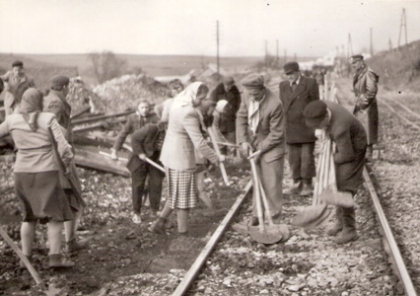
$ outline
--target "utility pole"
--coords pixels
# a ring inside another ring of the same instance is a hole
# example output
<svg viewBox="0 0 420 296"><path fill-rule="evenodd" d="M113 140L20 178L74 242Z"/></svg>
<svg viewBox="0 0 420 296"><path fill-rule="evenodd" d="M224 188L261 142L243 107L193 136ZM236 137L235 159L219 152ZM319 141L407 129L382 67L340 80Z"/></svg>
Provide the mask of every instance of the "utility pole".
<svg viewBox="0 0 420 296"><path fill-rule="evenodd" d="M398 48L400 47L400 43L401 35L403 27L404 27L405 35L405 45L407 45L407 28L406 17L405 8L403 8L401 19L399 35L398 42Z"/></svg>
<svg viewBox="0 0 420 296"><path fill-rule="evenodd" d="M217 27L216 37L217 41L216 39L217 45L217 74L219 74L219 65L220 67L219 58L219 21L218 19L216 23Z"/></svg>
<svg viewBox="0 0 420 296"><path fill-rule="evenodd" d="M349 32L348 36L347 51L347 60L353 55L353 51L352 44L351 35Z"/></svg>
<svg viewBox="0 0 420 296"><path fill-rule="evenodd" d="M389 43L388 41L389 49L391 52L393 48L392 42L390 37L389 39Z"/></svg>
<svg viewBox="0 0 420 296"><path fill-rule="evenodd" d="M373 55L373 48L372 33L372 28L370 28L370 53L372 57Z"/></svg>
<svg viewBox="0 0 420 296"><path fill-rule="evenodd" d="M268 51L267 44L268 46L268 42L266 39L265 44L265 67L268 68Z"/></svg>
<svg viewBox="0 0 420 296"><path fill-rule="evenodd" d="M294 55L294 61L297 61L297 56L295 52Z"/></svg>
<svg viewBox="0 0 420 296"><path fill-rule="evenodd" d="M287 51L285 48L284 53L284 63L288 62L287 61Z"/></svg>
<svg viewBox="0 0 420 296"><path fill-rule="evenodd" d="M278 66L279 62L279 44L277 39L276 41L276 63Z"/></svg>

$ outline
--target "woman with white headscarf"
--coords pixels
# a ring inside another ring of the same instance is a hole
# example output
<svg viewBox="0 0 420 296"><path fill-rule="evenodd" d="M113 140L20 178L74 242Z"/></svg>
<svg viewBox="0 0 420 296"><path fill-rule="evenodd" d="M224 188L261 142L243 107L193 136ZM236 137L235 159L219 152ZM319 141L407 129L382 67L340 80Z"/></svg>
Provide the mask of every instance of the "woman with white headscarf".
<svg viewBox="0 0 420 296"><path fill-rule="evenodd" d="M206 97L209 90L207 86L200 82L195 82L190 85L175 98L170 113L168 127L161 153L160 159L165 167L169 194L165 206L157 220L151 225L150 230L158 233L163 232L165 222L173 210L177 209L178 227L179 234L187 234L188 230L188 220L189 210L197 205L197 190L195 148L207 159L216 164L225 160L223 156L219 158L215 152L209 147L200 130L200 117L199 112L196 108L200 106L202 102Z"/></svg>

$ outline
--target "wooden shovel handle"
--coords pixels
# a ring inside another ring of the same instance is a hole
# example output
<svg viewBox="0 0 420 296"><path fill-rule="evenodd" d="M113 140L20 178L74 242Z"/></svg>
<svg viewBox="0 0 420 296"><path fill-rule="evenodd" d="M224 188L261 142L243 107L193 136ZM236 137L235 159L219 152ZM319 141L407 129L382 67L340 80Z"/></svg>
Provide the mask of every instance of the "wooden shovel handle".
<svg viewBox="0 0 420 296"><path fill-rule="evenodd" d="M151 158L146 157L146 162L147 162L156 168L160 170L165 173L165 169L161 166L155 162L150 159ZM128 145L127 144L123 144L123 147L128 150L128 151L133 152L132 148Z"/></svg>
<svg viewBox="0 0 420 296"><path fill-rule="evenodd" d="M253 179L255 188L254 189L255 195L255 199L257 211L258 219L259 223L259 227L261 231L265 231L265 230L262 205L260 193L260 187L257 172L255 163L253 159L250 159L251 169Z"/></svg>
<svg viewBox="0 0 420 296"><path fill-rule="evenodd" d="M260 179L258 175L257 173L257 175L258 182L260 193L261 191L261 195L265 211L266 216L268 221L270 225L274 225L274 223L272 219L271 215L269 211L269 206L267 197L265 193L265 191L262 184ZM253 161L252 159L251 161Z"/></svg>
<svg viewBox="0 0 420 296"><path fill-rule="evenodd" d="M221 154L219 148L212 130L210 129L212 128L208 128L207 131L208 134L211 140L214 147L214 149L218 157L220 158ZM228 185L230 184L228 178L226 170L223 162L220 162L220 167L223 179L226 185Z"/></svg>
<svg viewBox="0 0 420 296"><path fill-rule="evenodd" d="M19 248L4 230L0 225L0 234L8 244L15 252L22 261L29 272L34 279L37 285L42 283L42 281L39 275L30 262L27 258Z"/></svg>

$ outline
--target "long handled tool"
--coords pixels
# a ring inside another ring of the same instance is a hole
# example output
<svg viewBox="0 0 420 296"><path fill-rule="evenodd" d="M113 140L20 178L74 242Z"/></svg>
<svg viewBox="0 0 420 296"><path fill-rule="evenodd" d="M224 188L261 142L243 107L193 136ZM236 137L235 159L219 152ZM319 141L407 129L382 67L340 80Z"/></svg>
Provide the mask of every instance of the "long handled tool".
<svg viewBox="0 0 420 296"><path fill-rule="evenodd" d="M149 158L147 156L145 159L146 163L147 162L151 165L165 173L165 169L161 166ZM125 144L123 144L123 147L130 151L131 152L133 152L131 147Z"/></svg>
<svg viewBox="0 0 420 296"><path fill-rule="evenodd" d="M283 236L283 232L280 228L283 226L274 224L270 215L268 211L268 202L266 196L259 179L255 163L255 162L252 158L250 161L254 184L255 199L256 205L259 224L257 228L251 226L248 230L249 235L256 241L265 244L272 244L282 240ZM265 225L264 220L264 216L266 216L269 223L269 225ZM263 204L265 208L265 211L263 211Z"/></svg>
<svg viewBox="0 0 420 296"><path fill-rule="evenodd" d="M2 227L0 225L0 234L8 244L15 252L22 261L29 272L34 279L37 285L41 284L42 282L41 278L28 259L19 248L13 241Z"/></svg>
<svg viewBox="0 0 420 296"><path fill-rule="evenodd" d="M214 149L218 157L222 156L221 155L218 145L212 130L210 129L212 128L208 128L207 131L208 134L211 140L214 147ZM220 162L220 167L223 179L226 185L229 186L230 184L225 167L223 162Z"/></svg>

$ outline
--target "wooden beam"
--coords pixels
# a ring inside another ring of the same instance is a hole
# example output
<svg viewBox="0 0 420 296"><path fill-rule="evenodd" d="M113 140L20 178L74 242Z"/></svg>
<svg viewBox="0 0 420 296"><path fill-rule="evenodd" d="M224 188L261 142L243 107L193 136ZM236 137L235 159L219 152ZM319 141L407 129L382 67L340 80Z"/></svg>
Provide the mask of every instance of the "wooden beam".
<svg viewBox="0 0 420 296"><path fill-rule="evenodd" d="M73 120L71 121L73 125L88 123L96 122L98 121L102 121L106 119L117 117L126 116L136 112L133 110L129 111L123 112L122 113L118 113L107 115L98 116L80 119Z"/></svg>

